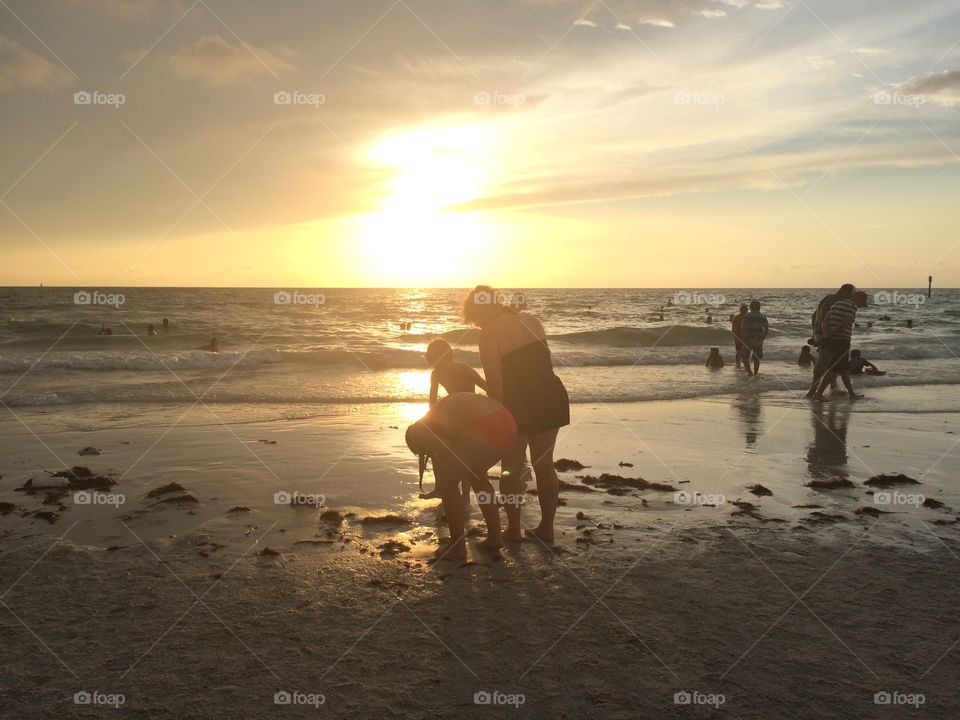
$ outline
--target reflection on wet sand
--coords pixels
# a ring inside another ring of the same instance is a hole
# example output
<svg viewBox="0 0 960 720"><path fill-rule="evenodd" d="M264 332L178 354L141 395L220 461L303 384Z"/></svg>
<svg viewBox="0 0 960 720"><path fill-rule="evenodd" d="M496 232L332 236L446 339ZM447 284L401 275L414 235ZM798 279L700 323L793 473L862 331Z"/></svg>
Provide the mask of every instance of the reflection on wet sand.
<svg viewBox="0 0 960 720"><path fill-rule="evenodd" d="M744 431L746 447L747 451L755 451L757 443L761 435L762 413L761 397L756 392L739 396L733 401Z"/></svg>
<svg viewBox="0 0 960 720"><path fill-rule="evenodd" d="M849 403L837 404L830 403L813 409L811 415L813 430L813 441L808 447L807 453L808 473L814 480L839 476L847 479L849 473L847 467L848 458L847 445L847 436L850 413Z"/></svg>

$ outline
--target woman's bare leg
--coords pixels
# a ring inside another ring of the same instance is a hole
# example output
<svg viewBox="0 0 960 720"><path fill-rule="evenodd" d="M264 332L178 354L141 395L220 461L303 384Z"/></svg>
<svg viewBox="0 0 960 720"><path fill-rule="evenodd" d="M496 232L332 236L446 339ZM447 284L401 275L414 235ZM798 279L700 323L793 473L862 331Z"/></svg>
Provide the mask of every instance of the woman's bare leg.
<svg viewBox="0 0 960 720"><path fill-rule="evenodd" d="M552 542L554 538L554 527L555 517L559 501L559 483L554 464L554 451L559 430L554 429L537 435L530 438L531 459L536 477L539 504L541 511L541 521L538 527L526 532L546 542Z"/></svg>
<svg viewBox="0 0 960 720"><path fill-rule="evenodd" d="M487 475L488 471L500 460L500 453L484 441L468 435L461 438L455 447L456 456L462 462L465 472L465 482L468 494L471 486L476 492L478 503L487 526L487 538L478 544L485 548L501 548L503 544L498 503L495 490Z"/></svg>
<svg viewBox="0 0 960 720"><path fill-rule="evenodd" d="M513 500L519 497L522 492L522 475L526 458L527 438L522 437L504 453L502 460L502 470L500 488L502 494ZM508 502L505 507L508 522L507 527L503 532L504 540L519 541L523 538L521 528L521 504L517 502Z"/></svg>

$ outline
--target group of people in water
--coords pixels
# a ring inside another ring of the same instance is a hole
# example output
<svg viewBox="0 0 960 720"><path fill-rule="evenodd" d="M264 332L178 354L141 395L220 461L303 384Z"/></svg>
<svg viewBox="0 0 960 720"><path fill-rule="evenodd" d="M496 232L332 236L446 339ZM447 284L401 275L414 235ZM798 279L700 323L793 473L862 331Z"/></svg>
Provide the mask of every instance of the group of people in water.
<svg viewBox="0 0 960 720"><path fill-rule="evenodd" d="M867 305L868 295L851 284L845 284L837 291L822 298L811 318L812 336L802 348L797 362L801 367L813 367L813 378L807 397L822 401L825 390L830 386L836 391L838 378L842 382L850 399L862 398L853 389L850 375L884 375L875 365L864 358L859 350L851 350L852 331L859 326L856 321L857 311ZM748 375L757 375L763 355L763 343L769 332L769 323L758 301L754 300L748 305L741 305L737 314L730 316L737 369L743 366ZM719 348L711 348L705 367L717 369L725 366ZM812 355L812 348L817 348L817 358Z"/></svg>
<svg viewBox="0 0 960 720"><path fill-rule="evenodd" d="M219 341L215 336L207 343L196 348L198 350L215 353L219 352ZM149 337L155 337L159 336L155 323L148 323L146 329L146 335ZM114 334L112 328L108 327L103 323L97 334L99 336L111 336ZM161 329L163 333L168 332L171 326L169 319L163 318L161 324Z"/></svg>
<svg viewBox="0 0 960 720"><path fill-rule="evenodd" d="M570 424L569 396L561 380L556 376L543 325L532 314L497 300L504 296L492 287L479 286L469 293L463 305L463 320L480 329L479 350L484 375L455 359L452 347L441 338L429 344L426 357L432 368L430 411L405 432L408 448L420 457L421 478L428 458L432 462L437 487L423 498L440 497L451 540L436 552L439 559L463 559L466 555L466 518L469 512L470 490L474 491L487 527L487 537L479 544L482 549L498 549L508 541L521 541L526 537L549 545L554 539L554 522L559 500L559 482L554 464L554 452L559 429ZM524 499L522 480L529 450L542 520L536 527L521 531L521 512ZM495 492L487 472L501 462L500 492ZM508 525L503 528L499 510L504 509ZM437 399L441 386L449 393L442 399ZM477 387L486 391L486 395L475 394Z"/></svg>

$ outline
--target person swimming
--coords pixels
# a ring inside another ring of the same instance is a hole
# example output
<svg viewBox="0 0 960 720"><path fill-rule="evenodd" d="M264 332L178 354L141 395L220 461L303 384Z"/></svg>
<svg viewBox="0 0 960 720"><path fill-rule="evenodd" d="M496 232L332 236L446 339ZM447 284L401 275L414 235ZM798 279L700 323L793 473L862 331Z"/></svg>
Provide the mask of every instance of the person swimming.
<svg viewBox="0 0 960 720"><path fill-rule="evenodd" d="M155 327L154 324L148 324L147 329L147 335L150 336L157 336L157 332Z"/></svg>
<svg viewBox="0 0 960 720"><path fill-rule="evenodd" d="M109 336L113 334L112 328L109 328L102 324L100 329L97 334L98 336L105 335Z"/></svg>
<svg viewBox="0 0 960 720"><path fill-rule="evenodd" d="M219 352L219 344L217 338L212 338L210 342L207 344L198 348L200 350L211 352Z"/></svg>
<svg viewBox="0 0 960 720"><path fill-rule="evenodd" d="M814 361L812 354L810 345L804 345L801 350L798 360L798 365L804 367L810 367L813 365Z"/></svg>
<svg viewBox="0 0 960 720"><path fill-rule="evenodd" d="M724 367L724 361L720 353L719 348L714 347L710 349L709 355L706 361L706 367L712 369L720 369Z"/></svg>
<svg viewBox="0 0 960 720"><path fill-rule="evenodd" d="M424 468L424 455L432 460L437 487L433 493L421 495L422 499L441 498L451 542L437 551L438 558L466 559L465 515L459 485L465 483L474 489L489 532L481 547L495 549L503 546L499 508L500 500L487 475L488 471L502 460L504 453L518 441L518 428L512 414L499 402L489 397L472 393L456 393L441 400L420 420L406 430L406 443L411 452L421 457L420 468Z"/></svg>
<svg viewBox="0 0 960 720"><path fill-rule="evenodd" d="M163 318L161 325L164 331L168 331L169 329L170 324L168 319L167 318Z"/></svg>

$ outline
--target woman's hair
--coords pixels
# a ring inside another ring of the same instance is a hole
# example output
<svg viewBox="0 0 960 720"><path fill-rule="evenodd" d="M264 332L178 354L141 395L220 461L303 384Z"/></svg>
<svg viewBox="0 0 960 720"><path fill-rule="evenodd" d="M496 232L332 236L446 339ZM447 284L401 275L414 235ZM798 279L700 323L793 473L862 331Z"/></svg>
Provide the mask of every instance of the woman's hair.
<svg viewBox="0 0 960 720"><path fill-rule="evenodd" d="M452 348L446 340L439 338L432 341L428 346L426 352L426 357L428 362L431 366L435 366L440 362L449 356L452 358Z"/></svg>
<svg viewBox="0 0 960 720"><path fill-rule="evenodd" d="M476 325L487 315L492 308L513 309L507 304L505 294L499 290L489 285L479 285L468 293L464 301L462 312L463 320L469 324Z"/></svg>

